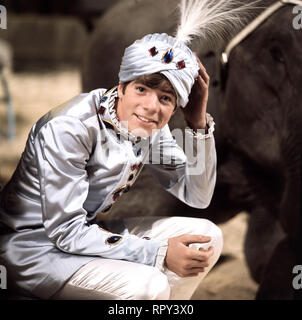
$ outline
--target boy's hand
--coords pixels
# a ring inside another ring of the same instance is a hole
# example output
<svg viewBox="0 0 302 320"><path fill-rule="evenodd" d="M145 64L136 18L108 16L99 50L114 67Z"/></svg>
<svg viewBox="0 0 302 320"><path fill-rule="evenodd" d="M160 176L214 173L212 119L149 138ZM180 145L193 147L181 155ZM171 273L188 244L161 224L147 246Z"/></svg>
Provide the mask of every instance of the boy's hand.
<svg viewBox="0 0 302 320"><path fill-rule="evenodd" d="M208 93L210 78L201 62L194 51L199 67L199 74L192 88L191 92L189 96L189 101L185 108L181 108L184 114L185 119L190 127L195 130L198 129L206 129L206 113L208 97Z"/></svg>
<svg viewBox="0 0 302 320"><path fill-rule="evenodd" d="M198 250L188 247L189 244L194 243L206 243L212 240L211 238L206 236L186 234L179 236L168 239L168 247L165 260L166 267L181 277L186 277L197 276L199 272L204 272L204 268L209 266L209 258L214 254L213 246L206 250L202 248Z"/></svg>

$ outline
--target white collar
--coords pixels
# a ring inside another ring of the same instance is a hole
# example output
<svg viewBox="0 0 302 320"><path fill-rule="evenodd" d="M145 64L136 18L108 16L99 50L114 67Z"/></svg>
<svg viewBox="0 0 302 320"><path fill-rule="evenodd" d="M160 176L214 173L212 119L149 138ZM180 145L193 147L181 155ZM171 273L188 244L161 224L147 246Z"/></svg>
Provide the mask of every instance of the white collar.
<svg viewBox="0 0 302 320"><path fill-rule="evenodd" d="M128 140L132 142L137 143L141 141L148 141L150 137L143 137L137 136L132 133L129 131L124 127L122 125L117 116L116 111L116 107L115 102L118 97L118 91L117 86L106 92L105 93L101 98L100 107L102 107L108 110L110 119L109 119L115 127L115 130L124 137Z"/></svg>

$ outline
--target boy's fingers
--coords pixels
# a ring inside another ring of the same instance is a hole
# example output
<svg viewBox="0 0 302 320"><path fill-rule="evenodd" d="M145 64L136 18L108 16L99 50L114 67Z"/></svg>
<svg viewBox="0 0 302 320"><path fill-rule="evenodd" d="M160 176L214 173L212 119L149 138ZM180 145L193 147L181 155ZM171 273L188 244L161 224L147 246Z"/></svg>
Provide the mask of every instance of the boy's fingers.
<svg viewBox="0 0 302 320"><path fill-rule="evenodd" d="M186 235L183 240L183 243L186 245L188 245L192 243L206 243L211 241L211 238L207 236L199 235Z"/></svg>
<svg viewBox="0 0 302 320"><path fill-rule="evenodd" d="M197 250L193 248L191 248L192 250L190 253L190 259L197 260L195 261L203 262L209 259L214 253L214 249L215 248L211 247L210 248L206 250L202 248L199 248L199 250Z"/></svg>
<svg viewBox="0 0 302 320"><path fill-rule="evenodd" d="M210 247L206 250L203 248L199 248L199 251L204 253L205 254L209 257L213 255L214 251L214 248L212 246Z"/></svg>

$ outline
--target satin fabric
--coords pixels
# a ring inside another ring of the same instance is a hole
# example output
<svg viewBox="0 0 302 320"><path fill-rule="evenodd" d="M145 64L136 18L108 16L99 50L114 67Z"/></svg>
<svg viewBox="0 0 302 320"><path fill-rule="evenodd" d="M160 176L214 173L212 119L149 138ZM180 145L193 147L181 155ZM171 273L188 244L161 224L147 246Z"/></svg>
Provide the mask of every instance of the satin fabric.
<svg viewBox="0 0 302 320"><path fill-rule="evenodd" d="M133 165L143 162L148 162L150 143L154 141L156 151L156 141L166 146L164 156L175 159L175 165L151 164L146 165L167 190L183 201L195 207L203 208L209 204L214 188L216 176L216 156L214 138L198 141L205 153L205 167L201 168L199 174L190 175L186 174L192 163L173 139L168 126L166 126L151 138L133 142L106 125L112 120L109 111L110 97L114 90L109 91L104 100L105 89L98 89L86 94L81 94L46 114L32 127L21 159L12 177L0 195L0 263L6 267L9 287L25 295L31 294L41 298L48 298L53 294L81 267L96 257L126 260L153 266L161 243L156 239L147 240L132 234L126 228L117 244L111 244L106 240L115 234L95 224L96 215L114 202L114 191L127 183ZM189 143L194 144L194 137L189 137Z"/></svg>
<svg viewBox="0 0 302 320"><path fill-rule="evenodd" d="M200 244L194 243L189 246L196 249L202 248L206 250L212 245L214 252L209 260L209 266L202 272L198 276L182 278L164 266L161 270L154 267L126 261L98 258L90 262L75 273L61 290L52 297L52 299L63 299L124 300L189 300L192 296L201 282L216 263L221 253L223 245L223 239L221 229L210 221L205 219L182 217L142 217L138 218L127 218L122 221L110 221L109 227L127 228L130 233L141 237L148 236L153 239L163 240L184 234L199 234L211 237L211 242Z"/></svg>

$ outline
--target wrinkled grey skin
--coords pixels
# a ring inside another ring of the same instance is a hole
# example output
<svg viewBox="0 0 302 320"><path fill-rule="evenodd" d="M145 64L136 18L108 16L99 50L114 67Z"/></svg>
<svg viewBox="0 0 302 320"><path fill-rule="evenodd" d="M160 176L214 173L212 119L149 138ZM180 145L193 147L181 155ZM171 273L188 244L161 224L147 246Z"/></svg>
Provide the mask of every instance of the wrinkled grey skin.
<svg viewBox="0 0 302 320"><path fill-rule="evenodd" d="M292 289L292 267L301 263L300 247L301 239L301 101L299 90L302 80L298 65L300 65L302 33L292 29L292 6L281 9L232 52L225 87L221 92L221 107L216 118L219 129L218 137L225 143L216 146L220 154L218 188L226 181L227 189L226 197L232 204L250 212L250 221L245 245L247 261L254 277L261 283L257 298L286 299L296 298L300 294ZM259 265L259 260L264 263Z"/></svg>
<svg viewBox="0 0 302 320"><path fill-rule="evenodd" d="M302 77L300 73L302 33L292 28L292 6L287 6L276 13L237 47L232 52L225 77L221 77L218 52L223 46L223 42L215 43L213 53L209 54L211 43L195 43L192 48L198 53L211 78L208 112L213 115L216 123L215 135L218 158L217 184L211 204L206 210L199 210L188 207L161 189L149 174L144 170L131 191L123 196L114 206L109 216L110 219L125 216L150 215L184 215L208 218L217 223L224 222L243 210L250 214L245 246L246 257L252 277L260 283L257 299L298 299L301 293L292 289L293 265L302 264L301 255L301 105L301 91ZM87 49L83 66L83 90L88 91L98 87L111 87L116 84L119 67L124 48L147 33L162 32L173 34L175 26L170 19L172 0L163 0L159 2L126 0L121 2L110 10L100 20ZM181 111L177 112L170 122L171 129L185 126ZM264 6L273 1L262 1Z"/></svg>

